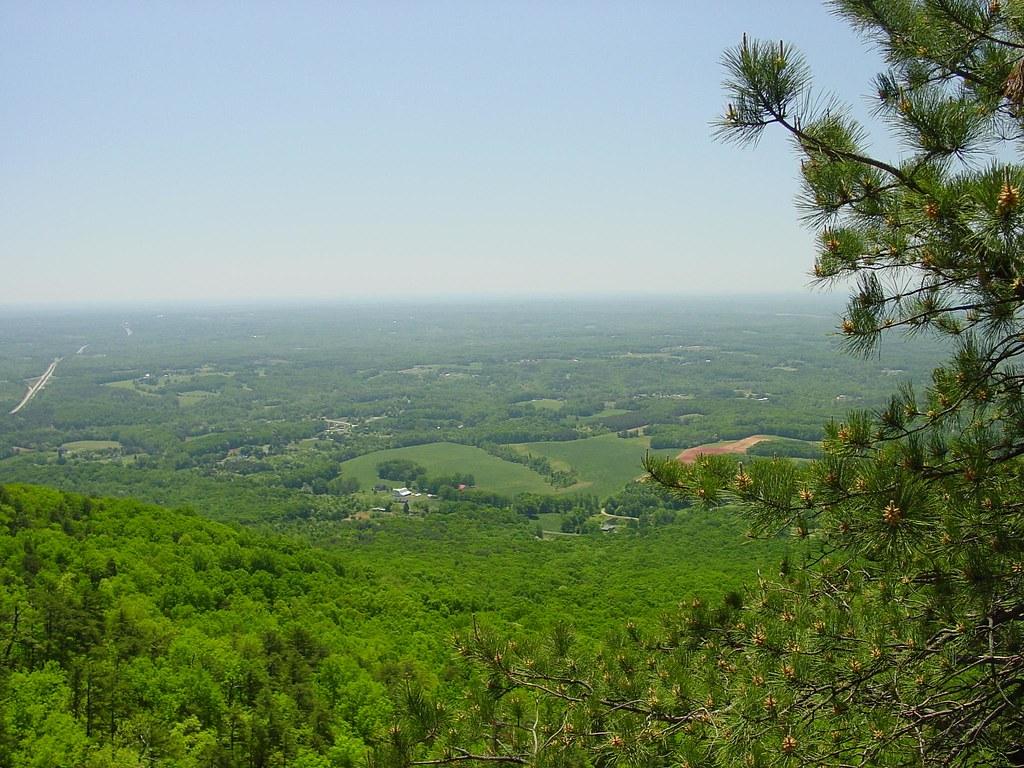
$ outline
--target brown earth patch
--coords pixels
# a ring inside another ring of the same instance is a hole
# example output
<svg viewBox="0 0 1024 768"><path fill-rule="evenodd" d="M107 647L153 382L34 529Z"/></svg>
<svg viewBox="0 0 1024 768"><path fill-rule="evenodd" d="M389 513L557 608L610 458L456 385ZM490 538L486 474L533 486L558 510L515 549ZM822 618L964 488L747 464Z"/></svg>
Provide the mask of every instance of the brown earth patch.
<svg viewBox="0 0 1024 768"><path fill-rule="evenodd" d="M754 435L736 441L705 444L686 449L679 454L676 459L684 463L692 463L701 455L717 455L729 453L745 453L749 448L758 443L772 438L767 435Z"/></svg>

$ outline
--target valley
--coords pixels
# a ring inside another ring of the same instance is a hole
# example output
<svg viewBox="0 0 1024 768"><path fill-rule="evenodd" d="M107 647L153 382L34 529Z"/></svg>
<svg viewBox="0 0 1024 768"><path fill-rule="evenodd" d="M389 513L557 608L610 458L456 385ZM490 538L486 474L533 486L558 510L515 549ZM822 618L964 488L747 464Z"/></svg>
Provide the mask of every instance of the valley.
<svg viewBox="0 0 1024 768"><path fill-rule="evenodd" d="M452 659L453 637L493 631L539 648L570 631L577 653L598 653L624 626L654 631L686 606L738 604L752 580L805 556L808 544L786 530L765 540L747 540L743 521L729 505L698 505L645 480L644 456L692 458L735 451L803 460L819 455L823 423L853 408L880 408L899 369L907 381L925 381L933 358L928 346L895 344L865 366L836 349L821 304L807 303L816 325L765 298L738 312L718 309L714 302L491 305L152 310L117 316L38 317L0 325L0 395L13 402L16 383L50 360L61 361L60 375L38 379L30 402L0 421L0 602L0 639L16 669L13 690L34 692L53 714L25 714L11 744L28 755L48 733L63 755L120 760L143 754L167 764L355 766L383 746L413 687L454 706L473 683L472 672Z"/></svg>
<svg viewBox="0 0 1024 768"><path fill-rule="evenodd" d="M739 311L722 310L710 299L648 304L580 302L574 305L355 306L140 312L130 318L133 334L125 335L123 315L35 322L36 335L0 335L0 380L14 382L42 361L63 357L60 378L39 378L31 403L0 421L0 481L29 480L80 492L115 493L124 489L141 500L191 506L214 519L273 524L288 519L372 513L403 483L377 475L378 463L404 458L423 470L420 481L434 479L432 497L462 485L461 497L483 496L511 505L520 494L595 498L598 506L640 476L644 453L693 456L705 446L772 437L751 450L814 457L824 422L858 408L877 408L899 380L924 382L935 354L927 346L893 343L866 366L842 353L832 340L828 302L806 299L805 314L793 316L791 302L750 301ZM422 494L411 505L424 510L441 503Z"/></svg>

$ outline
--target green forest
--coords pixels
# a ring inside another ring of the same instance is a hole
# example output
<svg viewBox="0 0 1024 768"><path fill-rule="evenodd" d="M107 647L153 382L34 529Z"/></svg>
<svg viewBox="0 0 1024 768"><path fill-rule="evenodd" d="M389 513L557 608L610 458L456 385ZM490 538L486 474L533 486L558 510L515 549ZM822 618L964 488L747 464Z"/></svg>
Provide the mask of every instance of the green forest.
<svg viewBox="0 0 1024 768"><path fill-rule="evenodd" d="M476 623L524 637L540 636L571 624L591 646L630 616L646 622L699 593L717 600L737 593L759 568L776 569L789 550L785 542L743 543L738 523L729 516L695 513L669 528L653 528L624 540L540 541L523 515L472 505L425 519L396 520L378 529L338 525L273 534L212 522L192 512L163 508L131 500L88 497L34 486L0 485L0 607L4 674L0 714L0 755L7 766L208 765L363 765L368 748L384 738L409 684L456 702L469 674L454 659L451 637Z"/></svg>

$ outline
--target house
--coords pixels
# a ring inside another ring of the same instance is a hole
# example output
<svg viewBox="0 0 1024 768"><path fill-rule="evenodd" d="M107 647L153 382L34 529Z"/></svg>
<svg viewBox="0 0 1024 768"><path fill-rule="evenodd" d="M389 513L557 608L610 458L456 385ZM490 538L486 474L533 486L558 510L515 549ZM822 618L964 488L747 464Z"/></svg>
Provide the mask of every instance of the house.
<svg viewBox="0 0 1024 768"><path fill-rule="evenodd" d="M397 500L398 499L403 500L413 496L413 492L406 487L392 489L393 494Z"/></svg>

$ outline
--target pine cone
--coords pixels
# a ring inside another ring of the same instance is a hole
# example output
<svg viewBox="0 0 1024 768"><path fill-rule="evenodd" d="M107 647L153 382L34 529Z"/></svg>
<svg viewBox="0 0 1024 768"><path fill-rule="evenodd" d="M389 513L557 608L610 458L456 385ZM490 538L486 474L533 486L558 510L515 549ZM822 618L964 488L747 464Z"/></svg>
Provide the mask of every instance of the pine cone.
<svg viewBox="0 0 1024 768"><path fill-rule="evenodd" d="M997 213L1001 216L1005 217L1015 209L1020 201L1020 192L1019 188L1010 184L1008 180L1003 183L997 198Z"/></svg>
<svg viewBox="0 0 1024 768"><path fill-rule="evenodd" d="M1015 64L1003 87L1003 94L1009 102L1013 113L1019 116L1019 112L1024 103L1024 59Z"/></svg>
<svg viewBox="0 0 1024 768"><path fill-rule="evenodd" d="M903 512L892 499L885 508L883 512L883 517L886 524L891 527L897 526L903 518Z"/></svg>

